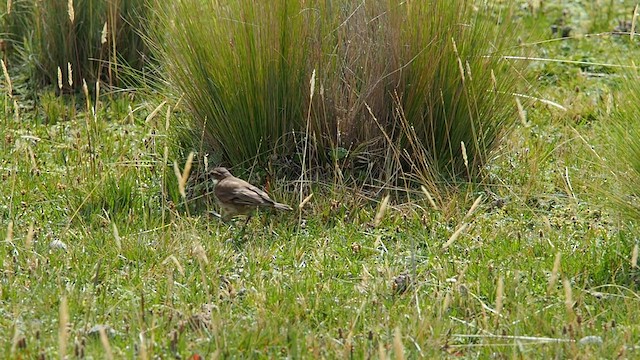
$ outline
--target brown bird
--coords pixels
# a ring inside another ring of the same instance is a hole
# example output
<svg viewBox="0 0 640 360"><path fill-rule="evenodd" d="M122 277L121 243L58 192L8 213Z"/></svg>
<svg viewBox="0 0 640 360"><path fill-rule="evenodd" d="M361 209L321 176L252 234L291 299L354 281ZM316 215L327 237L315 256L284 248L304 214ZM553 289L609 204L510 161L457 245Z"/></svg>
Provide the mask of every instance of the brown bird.
<svg viewBox="0 0 640 360"><path fill-rule="evenodd" d="M269 197L267 193L245 181L235 177L224 167L218 167L213 169L212 174L215 180L214 193L223 213L222 218L225 222L237 215L250 215L252 211L259 207L265 207L274 208L280 210L290 211L293 209L288 205L276 202Z"/></svg>

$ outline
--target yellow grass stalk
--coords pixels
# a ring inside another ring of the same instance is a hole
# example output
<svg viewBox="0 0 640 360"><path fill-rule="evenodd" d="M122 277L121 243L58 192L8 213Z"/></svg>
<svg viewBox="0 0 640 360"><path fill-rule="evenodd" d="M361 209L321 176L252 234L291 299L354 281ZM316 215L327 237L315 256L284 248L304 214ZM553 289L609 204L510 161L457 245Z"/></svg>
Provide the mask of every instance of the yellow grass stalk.
<svg viewBox="0 0 640 360"><path fill-rule="evenodd" d="M431 206L434 210L438 210L438 208L432 196L426 188L425 186L421 185L421 189L427 198Z"/></svg>
<svg viewBox="0 0 640 360"><path fill-rule="evenodd" d="M448 240L442 247L443 250L447 249L451 244L456 241L459 236L466 230L469 224L467 223L463 223L450 237Z"/></svg>
<svg viewBox="0 0 640 360"><path fill-rule="evenodd" d="M64 296L60 299L59 312L59 324L58 343L59 347L58 354L60 359L66 359L67 348L68 338L68 332L67 330L69 319L68 305L66 296Z"/></svg>
<svg viewBox="0 0 640 360"><path fill-rule="evenodd" d="M12 84L6 65L3 59L0 59L0 60L2 67L3 72L7 86L7 92L8 94L12 99L13 95L13 91Z"/></svg>
<svg viewBox="0 0 640 360"><path fill-rule="evenodd" d="M312 100L314 95L315 89L315 85L316 71L317 70L313 69L309 84L310 84L310 90L309 103L307 113L304 148L302 162L302 170L300 176L300 182L301 186L299 199L301 204L303 199L303 191L302 184L304 184L304 180L306 169L306 159L308 147L309 139L309 135L311 119L311 109L313 101ZM299 215L299 222L302 223L302 212Z"/></svg>
<svg viewBox="0 0 640 360"><path fill-rule="evenodd" d="M313 198L314 194L312 193L305 197L305 199L298 205L299 209L303 209L306 204Z"/></svg>
<svg viewBox="0 0 640 360"><path fill-rule="evenodd" d="M14 98L13 104L14 114L14 118L18 123L20 120L20 109L18 104L16 100Z"/></svg>
<svg viewBox="0 0 640 360"><path fill-rule="evenodd" d="M466 148L464 141L461 141L461 148L464 164L467 171L469 170L468 163L468 158Z"/></svg>
<svg viewBox="0 0 640 360"><path fill-rule="evenodd" d="M632 252L631 263L631 267L635 269L636 268L638 267L638 260L639 246L640 245L636 244L635 245Z"/></svg>
<svg viewBox="0 0 640 360"><path fill-rule="evenodd" d="M7 0L7 15L10 15L12 11L12 0Z"/></svg>
<svg viewBox="0 0 640 360"><path fill-rule="evenodd" d="M162 263L164 266L170 262L172 262L175 266L175 267L181 275L184 275L184 269L180 263L174 255L169 255Z"/></svg>
<svg viewBox="0 0 640 360"><path fill-rule="evenodd" d="M100 81L98 80L95 85L96 92L95 99L94 114L94 120L97 120L98 109L99 105L100 87Z"/></svg>
<svg viewBox="0 0 640 360"><path fill-rule="evenodd" d="M31 248L33 243L33 239L35 234L35 231L33 223L29 226L29 229L27 235L25 239L25 248L27 251L32 249Z"/></svg>
<svg viewBox="0 0 640 360"><path fill-rule="evenodd" d="M145 122L146 123L147 123L153 119L158 113L163 106L168 102L165 100L160 104L146 117Z"/></svg>
<svg viewBox="0 0 640 360"><path fill-rule="evenodd" d="M10 351L10 358L17 358L19 359L21 357L15 357L15 354L17 350L21 337L21 332L17 324L15 324L14 327L14 333L12 341L12 345Z"/></svg>
<svg viewBox="0 0 640 360"><path fill-rule="evenodd" d="M483 199L481 194L474 202L468 211L463 219L463 221L467 220L468 219L472 216L479 206Z"/></svg>
<svg viewBox="0 0 640 360"><path fill-rule="evenodd" d="M388 360L385 347L382 341L379 341L378 344L378 352L379 360Z"/></svg>
<svg viewBox="0 0 640 360"><path fill-rule="evenodd" d="M383 199L377 212L374 218L374 224L373 222L374 227L378 227L380 224L383 218L387 208L390 197L390 195L386 195Z"/></svg>
<svg viewBox="0 0 640 360"><path fill-rule="evenodd" d="M504 289L504 279L501 275L498 279L496 293L496 303L495 305L496 317L495 324L497 328L499 321L501 313L503 307Z"/></svg>
<svg viewBox="0 0 640 360"><path fill-rule="evenodd" d="M315 90L316 74L316 70L314 69L312 73L312 75L310 79L310 100L312 100L314 95Z"/></svg>
<svg viewBox="0 0 640 360"><path fill-rule="evenodd" d="M85 78L84 80L83 78L82 83L83 81L82 88L86 101L87 111L90 111L91 106L90 103L90 98L87 84Z"/></svg>
<svg viewBox="0 0 640 360"><path fill-rule="evenodd" d="M526 113L521 102L520 101L518 97L515 97L515 99L517 107L519 117L523 125L523 126L528 127L529 125L527 119Z"/></svg>
<svg viewBox="0 0 640 360"><path fill-rule="evenodd" d="M122 248L121 241L121 239L119 235L119 232L115 223L114 221L112 224L114 238L118 252L121 252Z"/></svg>
<svg viewBox="0 0 640 360"><path fill-rule="evenodd" d="M107 42L108 30L107 22L105 22L101 33L101 43L102 45L106 43Z"/></svg>
<svg viewBox="0 0 640 360"><path fill-rule="evenodd" d="M114 359L113 352L110 345L107 334L106 333L105 327L100 327L99 330L99 334L100 338L104 351L105 359L110 360Z"/></svg>
<svg viewBox="0 0 640 360"><path fill-rule="evenodd" d="M200 261L204 264L209 264L209 261L205 250L202 245L198 242L195 242L194 246L193 247L193 252L197 259Z"/></svg>
<svg viewBox="0 0 640 360"><path fill-rule="evenodd" d="M144 332L143 331L139 333L140 346L139 351L140 359L145 360L149 359L147 348L146 340Z"/></svg>
<svg viewBox="0 0 640 360"><path fill-rule="evenodd" d="M177 161L174 160L174 172L178 181L178 186L180 195L184 198L186 198L186 194L185 190L184 185L181 180L182 178L181 174Z"/></svg>
<svg viewBox="0 0 640 360"><path fill-rule="evenodd" d="M460 58L455 40L452 37L453 49L456 56L459 69L461 76L462 83L463 82L465 82L465 74L464 69L461 58Z"/></svg>
<svg viewBox="0 0 640 360"><path fill-rule="evenodd" d="M186 186L192 166L193 160L195 155L193 151L189 153L182 175L181 179L183 183L183 186Z"/></svg>
<svg viewBox="0 0 640 360"><path fill-rule="evenodd" d="M398 326L395 330L394 340L393 343L395 359L398 360L402 360L405 358L404 353L404 347L402 341L402 337L401 332L399 327Z"/></svg>
<svg viewBox="0 0 640 360"><path fill-rule="evenodd" d="M71 88L73 86L73 82L72 67L70 62L68 62L68 69L67 67L68 73L68 83Z"/></svg>
<svg viewBox="0 0 640 360"><path fill-rule="evenodd" d="M68 15L71 23L73 23L75 19L75 15L74 8L73 0L68 0Z"/></svg>
<svg viewBox="0 0 640 360"><path fill-rule="evenodd" d="M12 243L13 237L13 229L14 225L13 221L10 221L7 227L6 240L7 243Z"/></svg>
<svg viewBox="0 0 640 360"><path fill-rule="evenodd" d="M58 86L60 90L61 90L63 86L63 82L62 71L60 67L58 65L57 70L57 74Z"/></svg>
<svg viewBox="0 0 640 360"><path fill-rule="evenodd" d="M571 285L569 280L565 278L563 281L564 290L565 294L565 305L567 313L568 316L570 321L573 321L574 317L574 312L573 307L574 303L572 294L572 290Z"/></svg>
<svg viewBox="0 0 640 360"><path fill-rule="evenodd" d="M555 287L556 281L557 283L561 262L561 254L559 251L556 255L552 271L550 276L548 285L547 290L547 294L550 294L551 292Z"/></svg>

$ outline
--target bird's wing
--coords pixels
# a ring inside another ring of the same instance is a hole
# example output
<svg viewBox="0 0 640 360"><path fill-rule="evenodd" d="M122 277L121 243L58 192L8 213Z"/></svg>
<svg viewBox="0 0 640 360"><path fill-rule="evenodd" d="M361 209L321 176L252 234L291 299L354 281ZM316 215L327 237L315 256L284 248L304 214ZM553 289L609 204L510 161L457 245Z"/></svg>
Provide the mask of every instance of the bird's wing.
<svg viewBox="0 0 640 360"><path fill-rule="evenodd" d="M215 193L219 200L224 203L230 203L238 205L253 206L273 206L274 203L265 192L243 180L236 178L231 179L225 179L219 182L216 187Z"/></svg>

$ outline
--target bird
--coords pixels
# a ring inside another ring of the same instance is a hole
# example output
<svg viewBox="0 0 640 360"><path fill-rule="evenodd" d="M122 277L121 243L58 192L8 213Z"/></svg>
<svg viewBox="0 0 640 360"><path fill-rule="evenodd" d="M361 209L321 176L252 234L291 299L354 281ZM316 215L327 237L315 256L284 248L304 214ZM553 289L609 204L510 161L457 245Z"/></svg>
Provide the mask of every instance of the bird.
<svg viewBox="0 0 640 360"><path fill-rule="evenodd" d="M247 222L250 218L253 211L257 208L261 207L272 208L284 211L292 211L293 209L288 205L277 202L271 199L267 193L244 180L238 178L232 175L229 170L223 167L217 167L212 170L212 175L214 179L214 194L222 211L222 218L225 222L238 215L248 215Z"/></svg>

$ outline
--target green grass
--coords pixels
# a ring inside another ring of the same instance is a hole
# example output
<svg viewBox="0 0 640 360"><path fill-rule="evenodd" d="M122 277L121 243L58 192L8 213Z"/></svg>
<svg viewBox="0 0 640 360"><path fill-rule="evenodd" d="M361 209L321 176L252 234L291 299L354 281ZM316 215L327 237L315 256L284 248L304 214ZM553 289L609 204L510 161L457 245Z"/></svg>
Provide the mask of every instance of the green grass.
<svg viewBox="0 0 640 360"><path fill-rule="evenodd" d="M307 3L283 0L257 6L252 1L241 1L231 4L182 0L166 5L158 5L158 20L153 29L165 76L193 114L183 125L186 141L218 161L234 165L272 167L285 174L299 176L308 168L322 169L334 167L357 168L359 158L374 163L371 181L398 181L398 167L417 173L433 182L459 177L476 179L491 153L508 132L515 118L513 93L518 89L523 64L499 58L508 49L515 51L516 35L510 7L503 8L490 1L478 7L466 1L398 3L393 1L355 3L348 1L315 1ZM462 142L466 148L467 164L463 160Z"/></svg>
<svg viewBox="0 0 640 360"><path fill-rule="evenodd" d="M166 98L141 96L136 93L102 94L95 116L82 98L55 98L53 88L41 94L35 104L17 96L18 106L3 92L0 122L0 352L8 358L56 358L65 349L70 358L103 357L105 346L90 329L95 325L108 325L115 333L107 339L114 358L188 358L196 352L204 357L311 358L377 357L414 358L635 358L640 350L640 270L631 266L632 249L637 243L637 216L609 203L607 196L628 199L634 174L617 160L602 164L596 155L609 159L611 121L634 120L633 91L625 71L595 63L630 63L640 52L635 39L602 36L540 43L529 46L538 57L573 60L589 59L590 64L530 62L532 91L526 95L557 102L567 111L539 102L524 102L527 124L517 125L488 161L483 182L458 184L435 196L437 209L433 209L419 189L348 188L336 183L315 182L311 188L315 195L299 214L262 212L250 221L243 239L237 239L241 223L227 224L190 208L188 215L178 196L173 161L183 168L186 149L177 148L171 137L180 118L191 114L170 99L151 119L146 120ZM551 7L536 15L516 14L538 38L551 36L548 26L560 9ZM269 182L269 194L297 209L296 184L273 177ZM232 169L258 185L266 185L264 168L251 172ZM394 194L378 227L371 226L386 192ZM443 249L456 230L466 223L468 228ZM465 216L479 195L483 200L471 215ZM616 14L628 14L631 5L617 7ZM65 328L60 345L60 319L67 317ZM52 245L56 240L65 243L66 250ZM632 181L618 182L630 173ZM559 253L559 268L553 267Z"/></svg>

